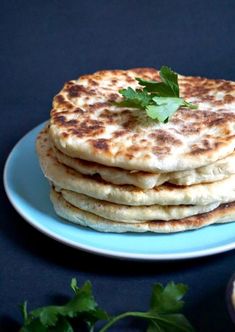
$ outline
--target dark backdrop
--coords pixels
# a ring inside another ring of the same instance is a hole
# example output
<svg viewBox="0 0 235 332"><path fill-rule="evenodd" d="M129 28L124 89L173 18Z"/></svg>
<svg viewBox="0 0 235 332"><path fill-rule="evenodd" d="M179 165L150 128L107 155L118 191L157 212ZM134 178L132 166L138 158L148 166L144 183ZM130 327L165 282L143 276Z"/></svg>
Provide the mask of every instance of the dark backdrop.
<svg viewBox="0 0 235 332"><path fill-rule="evenodd" d="M203 1L190 0L180 1L133 1L108 0L86 1L21 1L0 1L0 58L1 62L0 81L0 110L1 114L0 131L0 165L2 169L6 158L16 141L30 129L48 118L52 97L61 87L65 81L86 73L101 69L168 65L180 73L235 80L235 0L214 1ZM0 276L0 331L17 331L20 317L17 305L25 299L29 300L32 307L51 303L56 295L68 295L67 285L72 276L76 276L81 282L89 278L93 282L95 293L101 304L113 313L135 309L144 310L147 306L151 286L154 281L166 282L170 280L187 283L190 288L187 298L186 312L198 331L235 331L228 316L224 298L227 281L235 269L235 258L234 251L208 258L176 262L158 263L128 262L99 257L72 249L45 237L22 220L10 205L1 186ZM138 325L128 324L128 328L116 327L113 331L142 331Z"/></svg>

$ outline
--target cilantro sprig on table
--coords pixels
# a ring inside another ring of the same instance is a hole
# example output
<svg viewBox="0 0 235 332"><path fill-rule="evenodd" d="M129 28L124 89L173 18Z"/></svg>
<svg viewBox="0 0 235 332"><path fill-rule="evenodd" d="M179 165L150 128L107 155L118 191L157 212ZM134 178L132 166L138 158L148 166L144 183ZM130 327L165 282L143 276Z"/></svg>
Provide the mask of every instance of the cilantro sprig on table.
<svg viewBox="0 0 235 332"><path fill-rule="evenodd" d="M142 109L146 111L147 115L151 118L160 122L164 123L168 122L170 118L180 107L184 107L192 109L196 109L198 106L186 101L182 98L180 96L178 81L178 77L177 73L173 72L170 68L166 66L162 66L160 70L160 74L161 82L146 80L140 78L136 78L137 82L144 88L135 90L129 86L127 89L122 89L118 92L124 97L123 101L114 104L121 107L126 107Z"/></svg>
<svg viewBox="0 0 235 332"><path fill-rule="evenodd" d="M77 321L82 322L86 325L87 331L91 332L95 331L95 324L101 320L106 322L102 328L97 332L106 332L117 322L122 319L129 317L133 317L143 319L147 322L147 328L146 332L191 332L195 331L191 324L181 312L184 305L182 299L187 291L187 286L183 284L168 283L165 287L158 283L153 286L149 310L145 312L128 312L122 313L116 316L109 316L106 311L100 308L96 302L93 295L91 282L87 281L80 289L77 285L77 281L74 277L71 282L71 287L75 293L72 299L62 306L55 306L57 305L42 307L34 310L28 313L27 306L27 302L21 305L21 310L24 321L24 324L19 332L75 332Z"/></svg>

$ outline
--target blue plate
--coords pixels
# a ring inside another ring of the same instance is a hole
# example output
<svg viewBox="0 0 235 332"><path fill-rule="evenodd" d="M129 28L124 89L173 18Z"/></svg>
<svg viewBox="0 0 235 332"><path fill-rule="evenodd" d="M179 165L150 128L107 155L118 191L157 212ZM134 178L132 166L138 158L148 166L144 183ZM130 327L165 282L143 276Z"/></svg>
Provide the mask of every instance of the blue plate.
<svg viewBox="0 0 235 332"><path fill-rule="evenodd" d="M235 223L231 223L219 225L214 225L197 230L171 234L159 234L145 233L141 234L129 233L120 234L106 233L100 233L90 229L71 224L58 217L55 213L49 198L49 186L40 169L37 156L35 150L35 139L38 133L45 124L41 124L23 137L16 145L10 154L6 163L4 173L4 183L6 192L13 206L23 218L40 231L57 240L73 247L95 253L109 256L133 259L152 260L159 260L182 259L210 255L226 251L235 248Z"/></svg>

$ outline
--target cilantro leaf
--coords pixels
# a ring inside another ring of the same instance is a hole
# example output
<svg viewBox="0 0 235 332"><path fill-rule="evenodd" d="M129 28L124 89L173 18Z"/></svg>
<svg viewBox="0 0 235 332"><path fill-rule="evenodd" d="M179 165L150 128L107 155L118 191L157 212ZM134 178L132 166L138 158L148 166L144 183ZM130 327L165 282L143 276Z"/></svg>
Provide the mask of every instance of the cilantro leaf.
<svg viewBox="0 0 235 332"><path fill-rule="evenodd" d="M116 105L124 107L132 107L139 108L141 109L145 107L150 103L151 99L151 98L147 92L139 89L135 90L129 87L130 88L119 90L120 94L122 94L125 99L123 102L115 103Z"/></svg>
<svg viewBox="0 0 235 332"><path fill-rule="evenodd" d="M140 85L144 86L145 90L149 92L158 94L159 96L166 97L179 97L179 93L178 78L177 74L174 72L169 68L165 66L162 66L160 70L160 75L162 82L158 82L150 80L145 80L140 78L136 78Z"/></svg>
<svg viewBox="0 0 235 332"><path fill-rule="evenodd" d="M182 300L183 297L186 293L188 289L187 285L181 284L176 284L172 282L171 282L167 284L165 288L160 284L159 283L154 285L153 288L151 300L151 311L155 311L159 313L172 313L179 312L182 308L184 304Z"/></svg>
<svg viewBox="0 0 235 332"><path fill-rule="evenodd" d="M147 332L154 331L156 324L159 331L165 332L178 332L182 331L189 332L195 331L191 325L184 315L183 316L180 312L185 304L182 300L188 289L187 285L181 284L176 284L173 282L171 282L166 285L165 289L160 283L154 285L151 298L149 314L154 316L156 315L155 319L150 320Z"/></svg>
<svg viewBox="0 0 235 332"><path fill-rule="evenodd" d="M153 100L157 103L154 105L150 105L146 107L146 109L147 115L153 119L158 119L158 121L163 122L168 122L169 118L178 110L178 108L184 104L184 102L182 98L168 97L154 97Z"/></svg>
<svg viewBox="0 0 235 332"><path fill-rule="evenodd" d="M43 325L39 319L36 319L31 322L26 326L22 327L20 331L18 332L74 332L74 330L69 322L64 318L59 318L55 326L51 327L47 327Z"/></svg>
<svg viewBox="0 0 235 332"><path fill-rule="evenodd" d="M35 320L34 320L30 322L25 323L23 327L21 328L19 332L48 332L48 328L44 326L43 325L40 321L41 320L37 319Z"/></svg>
<svg viewBox="0 0 235 332"><path fill-rule="evenodd" d="M166 85L170 87L175 97L179 97L179 92L178 79L178 75L174 72L168 67L166 66L162 66L160 70L160 76L162 80Z"/></svg>
<svg viewBox="0 0 235 332"><path fill-rule="evenodd" d="M161 82L157 82L152 80L147 80L140 78L136 78L137 82L144 88L135 90L130 87L123 89L119 91L124 98L124 100L118 103L115 103L116 106L144 109L149 117L160 122L164 123L168 122L170 118L180 107L184 107L192 109L196 109L198 107L180 97L178 81L178 75L167 66L162 66L160 70L160 74Z"/></svg>
<svg viewBox="0 0 235 332"><path fill-rule="evenodd" d="M144 80L140 78L136 78L140 85L144 86L144 91L148 91L146 92L157 94L161 96L174 96L174 94L172 91L171 87L162 82L150 81Z"/></svg>

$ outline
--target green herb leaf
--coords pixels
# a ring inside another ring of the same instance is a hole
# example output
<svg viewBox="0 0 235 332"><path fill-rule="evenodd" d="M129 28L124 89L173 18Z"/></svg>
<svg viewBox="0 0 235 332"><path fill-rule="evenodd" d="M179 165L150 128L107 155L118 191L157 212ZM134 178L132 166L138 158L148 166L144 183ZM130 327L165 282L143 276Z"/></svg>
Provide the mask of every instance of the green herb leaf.
<svg viewBox="0 0 235 332"><path fill-rule="evenodd" d="M71 288L74 292L76 295L79 291L79 289L77 283L77 279L76 278L72 278L70 285Z"/></svg>
<svg viewBox="0 0 235 332"><path fill-rule="evenodd" d="M160 70L160 76L162 80L166 85L170 87L175 97L179 97L179 92L178 79L178 75L174 72L168 67L166 66L162 66Z"/></svg>
<svg viewBox="0 0 235 332"><path fill-rule="evenodd" d="M64 329L60 330L68 332L73 331L68 319L77 317L85 320L90 330L92 329L97 320L104 319L108 319L108 316L106 312L99 308L96 302L92 293L92 287L90 282L88 280L80 289L77 285L76 279L72 279L71 284L71 288L75 291L75 296L67 303L63 306L48 306L36 309L32 311L27 315L25 315L26 304L23 309L25 319L24 326L21 332L29 332L38 331L42 332L47 331L57 331L57 326L61 325L61 322L63 322ZM38 329L36 331L35 325ZM51 328L48 330L46 329Z"/></svg>
<svg viewBox="0 0 235 332"><path fill-rule="evenodd" d="M154 320L150 319L152 320L149 320L149 326L148 324L147 332L160 332L164 331L159 324L159 323Z"/></svg>
<svg viewBox="0 0 235 332"><path fill-rule="evenodd" d="M19 332L48 332L48 328L44 326L43 326L39 319L37 319L30 322L27 322L27 325L25 325L21 328Z"/></svg>
<svg viewBox="0 0 235 332"><path fill-rule="evenodd" d="M194 329L184 315L180 313L183 307L184 303L182 299L185 294L187 290L187 286L183 284L176 284L172 282L167 284L165 288L159 283L154 285L151 298L150 305L150 310L146 312L129 312L123 313L111 319L99 332L105 332L113 325L118 321L125 318L130 317L135 317L141 319L148 320L148 325L147 332L194 332Z"/></svg>
<svg viewBox="0 0 235 332"><path fill-rule="evenodd" d="M23 317L24 321L26 321L28 317L27 308L27 301L23 301L25 302L19 306L20 308L21 313Z"/></svg>
<svg viewBox="0 0 235 332"><path fill-rule="evenodd" d="M47 327L43 325L39 319L36 319L34 320L26 326L22 327L20 331L18 332L74 332L74 330L71 325L65 318L61 317L60 317L57 322L55 326L51 327Z"/></svg>
<svg viewBox="0 0 235 332"><path fill-rule="evenodd" d="M171 282L167 284L165 288L160 284L159 283L154 285L153 288L151 300L151 311L155 311L159 313L175 313L180 311L183 307L184 303L182 300L183 297L186 293L188 289L187 285L181 284L176 284L173 282Z"/></svg>
<svg viewBox="0 0 235 332"><path fill-rule="evenodd" d="M140 78L136 78L140 85L144 86L144 91L155 94L155 95L157 94L161 96L173 96L174 98L174 93L171 88L171 87L162 82L150 81L144 80Z"/></svg>
<svg viewBox="0 0 235 332"><path fill-rule="evenodd" d="M22 314L24 318L24 324L19 332L75 332L73 326L77 319L81 322L85 323L89 332L94 332L95 323L99 320L109 320L98 332L104 332L108 331L110 327L120 320L129 317L133 317L146 320L148 324L147 332L193 332L194 330L192 326L181 312L184 304L182 299L187 290L187 286L183 284L168 283L165 288L160 283L154 284L150 304L150 309L146 312L126 312L110 318L106 312L99 308L93 296L91 283L88 280L80 289L77 284L77 281L74 277L71 281L71 287L76 295L63 306L50 306L39 308L28 313L27 310L27 305L26 301L21 307Z"/></svg>
<svg viewBox="0 0 235 332"><path fill-rule="evenodd" d="M151 101L151 96L144 90L139 90L141 89L135 90L133 89L129 87L130 88L119 90L120 94L122 94L125 99L124 101L119 103L115 103L116 105L124 107L133 107L142 109L143 108L147 106Z"/></svg>
<svg viewBox="0 0 235 332"><path fill-rule="evenodd" d="M178 110L178 108L184 104L184 102L182 98L168 97L154 97L153 100L157 103L154 105L150 105L146 107L146 111L149 117L153 118L151 119L156 119L161 122L168 122L169 118Z"/></svg>
<svg viewBox="0 0 235 332"><path fill-rule="evenodd" d="M159 96L166 97L179 97L179 93L178 78L177 74L174 72L169 68L165 66L162 66L160 70L160 75L162 82L158 82L150 80L144 80L140 78L136 78L140 85L144 86L147 92L148 91L149 92L158 94Z"/></svg>
<svg viewBox="0 0 235 332"><path fill-rule="evenodd" d="M144 109L149 117L160 122L164 123L168 122L170 118L180 107L184 107L196 110L197 106L180 98L178 80L178 75L168 67L164 66L160 70L160 76L162 81L158 82L150 80L145 80L141 78L135 78L138 82L143 88L142 90L140 89L135 90L129 87L127 89L123 89L119 91L125 99L119 103L115 103L116 106Z"/></svg>
<svg viewBox="0 0 235 332"><path fill-rule="evenodd" d="M156 327L156 331L167 332L178 332L182 331L189 332L195 331L191 325L184 315L183 316L180 312L185 304L182 300L188 289L187 285L181 284L176 284L173 282L167 284L165 288L159 283L154 285L151 298L150 308L149 315L156 315L155 319L150 320L147 332L155 331L154 330Z"/></svg>

